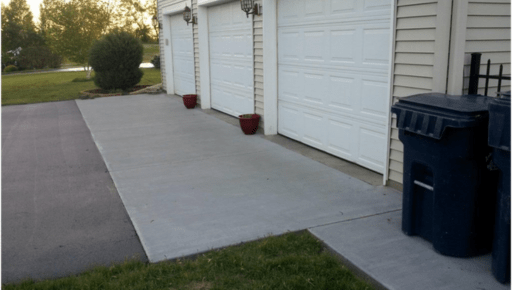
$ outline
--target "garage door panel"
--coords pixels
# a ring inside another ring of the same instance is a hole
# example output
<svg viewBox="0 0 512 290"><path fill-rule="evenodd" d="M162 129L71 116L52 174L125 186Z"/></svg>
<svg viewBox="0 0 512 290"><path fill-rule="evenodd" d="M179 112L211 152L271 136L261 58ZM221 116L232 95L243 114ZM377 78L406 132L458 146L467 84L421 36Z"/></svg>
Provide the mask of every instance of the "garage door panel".
<svg viewBox="0 0 512 290"><path fill-rule="evenodd" d="M381 1L289 0L278 0L278 132L312 146L362 165L379 172L383 172L385 158L389 69L389 56L391 9L392 0Z"/></svg>
<svg viewBox="0 0 512 290"><path fill-rule="evenodd" d="M332 1L331 2L331 8L332 12L331 13L335 15L338 14L344 14L354 12L357 10L356 3L357 0L334 0Z"/></svg>
<svg viewBox="0 0 512 290"><path fill-rule="evenodd" d="M245 91L253 89L253 84L251 81L251 77L253 72L251 65L246 65L242 64L238 65L227 62L219 62L212 60L210 65L211 75L211 80L212 84L219 86L224 86L231 89L236 88Z"/></svg>
<svg viewBox="0 0 512 290"><path fill-rule="evenodd" d="M338 156L348 159L353 159L353 148L356 143L352 138L347 138L346 136L355 136L355 128L353 122L336 118L330 118L328 122L328 138L327 145L328 151Z"/></svg>
<svg viewBox="0 0 512 290"><path fill-rule="evenodd" d="M252 110L254 106L253 101L245 96L244 94L239 92L240 91L226 89L224 86L220 86L212 85L211 89L212 99L212 107L225 113L235 116L246 114Z"/></svg>
<svg viewBox="0 0 512 290"><path fill-rule="evenodd" d="M333 21L344 22L348 23L361 20L368 21L387 19L392 18L390 13L393 2L392 0L376 0L372 1L354 0L314 0L306 1L301 0L297 1L278 1L278 14L279 12L278 23L279 26L292 25L299 23L308 24L315 24L328 23Z"/></svg>
<svg viewBox="0 0 512 290"><path fill-rule="evenodd" d="M350 77L343 77L334 75L330 75L330 78L327 95L328 99L328 106L335 110L353 111L353 97L355 94L355 79Z"/></svg>
<svg viewBox="0 0 512 290"><path fill-rule="evenodd" d="M301 60L303 46L301 44L302 42L301 37L301 33L297 31L280 31L279 36L279 47L286 47L286 49L281 49L278 51L279 59L283 61L287 61L294 62Z"/></svg>
<svg viewBox="0 0 512 290"><path fill-rule="evenodd" d="M331 29L330 34L330 62L334 64L354 64L356 61L356 47L352 44L356 42L356 29Z"/></svg>
<svg viewBox="0 0 512 290"><path fill-rule="evenodd" d="M388 82L384 78L379 81L371 80L363 80L362 83L361 105L360 106L361 110L360 112L365 115L369 118L379 119L384 122L387 118L387 100L381 97L386 95L388 90Z"/></svg>
<svg viewBox="0 0 512 290"><path fill-rule="evenodd" d="M328 82L326 74L314 73L306 73L308 72L302 74L304 83L303 96L302 101L307 104L321 107L325 106L326 102L328 86Z"/></svg>
<svg viewBox="0 0 512 290"><path fill-rule="evenodd" d="M359 152L358 163L376 171L381 172L384 170L385 163L383 157L381 156L385 156L385 152L387 144L386 139L386 135L382 131L377 128L365 127L363 126L360 130L359 134L360 138L359 143L360 148Z"/></svg>
<svg viewBox="0 0 512 290"><path fill-rule="evenodd" d="M383 23L377 26L373 25L368 25L364 27L320 27L313 29L308 29L304 27L282 28L278 34L278 39L279 47L286 47L286 49L279 49L278 56L280 63L319 66L324 66L342 69L346 66L353 67L359 69L368 69L381 71L383 73L387 73L389 62L390 36L389 28L383 28Z"/></svg>
<svg viewBox="0 0 512 290"><path fill-rule="evenodd" d="M242 114L254 113L254 85L252 25L251 18L247 18L244 13L240 13L240 3L235 1L216 6L208 7L208 17L210 52L211 96L212 107L228 114L235 116Z"/></svg>
<svg viewBox="0 0 512 290"><path fill-rule="evenodd" d="M302 119L302 114L299 109L284 103L279 103L278 109L279 115L282 119L278 124L278 128L280 133L291 138L296 139L300 139L301 137L299 133L301 127Z"/></svg>
<svg viewBox="0 0 512 290"><path fill-rule="evenodd" d="M187 25L183 20L181 15L171 16L171 37L173 65L173 71L172 71L174 82L175 93L179 95L192 94L196 92L195 81L195 69L194 60L192 27Z"/></svg>
<svg viewBox="0 0 512 290"><path fill-rule="evenodd" d="M316 147L324 147L326 142L326 138L327 136L325 130L318 129L325 127L326 120L321 112L309 111L304 111L302 116L303 120L303 134L302 139L303 137L303 142L309 145Z"/></svg>
<svg viewBox="0 0 512 290"><path fill-rule="evenodd" d="M389 61L390 37L390 29L384 29L380 28L374 29L369 28L364 30L363 35L363 64L366 66L380 66L386 69L388 66Z"/></svg>
<svg viewBox="0 0 512 290"><path fill-rule="evenodd" d="M364 0L364 10L366 11L385 10L390 9L390 5L393 3L389 0Z"/></svg>

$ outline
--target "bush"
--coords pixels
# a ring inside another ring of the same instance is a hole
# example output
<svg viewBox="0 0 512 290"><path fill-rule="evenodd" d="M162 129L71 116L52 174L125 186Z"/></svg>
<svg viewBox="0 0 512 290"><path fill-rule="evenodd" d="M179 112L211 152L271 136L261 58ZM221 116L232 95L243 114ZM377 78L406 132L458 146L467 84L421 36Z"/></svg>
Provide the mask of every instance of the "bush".
<svg viewBox="0 0 512 290"><path fill-rule="evenodd" d="M1 66L3 71L7 66L16 64L16 61L12 53L7 53L9 52L2 51L1 58Z"/></svg>
<svg viewBox="0 0 512 290"><path fill-rule="evenodd" d="M71 81L74 82L89 82L94 80L94 78L93 77L88 79L89 78L84 78L78 77L80 78L76 78Z"/></svg>
<svg viewBox="0 0 512 290"><path fill-rule="evenodd" d="M155 55L151 61L151 62L154 66L156 69L160 69L160 57L159 55Z"/></svg>
<svg viewBox="0 0 512 290"><path fill-rule="evenodd" d="M143 58L143 46L141 42L127 32L113 32L103 37L92 45L90 52L89 62L95 73L94 81L97 86L105 90L120 89L125 90L134 86L139 83L143 75L142 71L139 67Z"/></svg>
<svg viewBox="0 0 512 290"><path fill-rule="evenodd" d="M16 71L19 69L15 66L13 65L9 65L5 67L4 72L9 72Z"/></svg>
<svg viewBox="0 0 512 290"><path fill-rule="evenodd" d="M47 46L39 46L37 47L29 47L22 49L18 58L18 63L21 68L26 69L42 69L47 67L52 68L59 68L62 63L62 57L53 53Z"/></svg>

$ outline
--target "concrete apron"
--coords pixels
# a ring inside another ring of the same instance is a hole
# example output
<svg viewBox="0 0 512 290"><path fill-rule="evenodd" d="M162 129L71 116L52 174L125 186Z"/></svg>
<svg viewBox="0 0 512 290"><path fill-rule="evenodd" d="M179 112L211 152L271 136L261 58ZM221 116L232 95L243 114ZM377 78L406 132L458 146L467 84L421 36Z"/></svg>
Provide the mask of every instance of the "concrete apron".
<svg viewBox="0 0 512 290"><path fill-rule="evenodd" d="M261 135L246 136L237 128L197 109L187 110L179 97L163 95L136 95L76 101L110 172L150 261L155 262L191 255L267 236L308 229L367 275L390 289L434 289L428 282L437 279L439 269L431 269L432 264L442 263L446 257L435 254L427 243L404 236L396 225L400 221L401 205L401 194L389 188L372 186L304 156L263 139ZM489 273L476 278L473 272L454 267L445 272L441 284L451 285L447 289L472 289L461 276L466 275L484 289L502 289ZM403 267L389 267L389 263L399 259L416 261L423 253L427 259L441 262L422 263L417 267L411 267L409 262L399 263ZM423 277L422 283L410 288L411 282ZM385 230L392 219L395 226L389 231ZM397 275L406 281L395 283ZM410 252L403 252L404 241ZM403 257L412 251L413 257Z"/></svg>

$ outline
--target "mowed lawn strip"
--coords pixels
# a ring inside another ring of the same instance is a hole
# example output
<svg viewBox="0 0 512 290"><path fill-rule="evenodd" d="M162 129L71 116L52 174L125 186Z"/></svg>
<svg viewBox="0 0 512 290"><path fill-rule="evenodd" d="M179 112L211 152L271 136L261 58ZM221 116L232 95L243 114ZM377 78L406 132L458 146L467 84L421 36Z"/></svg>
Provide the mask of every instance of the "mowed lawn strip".
<svg viewBox="0 0 512 290"><path fill-rule="evenodd" d="M74 79L82 79L86 77L86 72L54 72L52 73L20 74L16 75L6 75L2 76L2 86L1 91L2 105L11 105L37 103L44 102L69 100L78 98L81 91L88 90L97 88L92 80L88 81L73 82ZM139 83L141 85L153 85L161 83L161 75L159 70L153 69L143 69L144 75L142 79Z"/></svg>
<svg viewBox="0 0 512 290"><path fill-rule="evenodd" d="M265 238L261 240L210 252L200 255L196 258L151 264L134 261L128 261L123 264L106 267L99 267L78 276L40 282L26 281L19 284L3 285L5 290L14 289L130 289L270 289L315 289L336 289L353 290L374 289L370 285L356 277L335 258L328 253L320 242L309 233L304 231L299 233L289 233L282 236Z"/></svg>

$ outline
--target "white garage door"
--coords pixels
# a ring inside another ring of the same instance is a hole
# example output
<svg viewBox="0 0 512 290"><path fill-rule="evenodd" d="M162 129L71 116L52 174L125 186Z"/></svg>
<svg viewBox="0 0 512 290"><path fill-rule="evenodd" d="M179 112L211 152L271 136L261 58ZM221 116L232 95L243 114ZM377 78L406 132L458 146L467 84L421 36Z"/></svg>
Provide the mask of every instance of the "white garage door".
<svg viewBox="0 0 512 290"><path fill-rule="evenodd" d="M172 48L173 70L173 74L175 90L175 93L179 95L191 94L195 94L196 90L195 85L195 70L194 61L192 25L187 26L187 24L183 19L182 13L171 17L171 40Z"/></svg>
<svg viewBox="0 0 512 290"><path fill-rule="evenodd" d="M253 66L252 27L251 17L247 18L241 9L239 0L220 5L209 7L208 12L210 55L211 97L211 104L213 108L234 116L249 113L254 113Z"/></svg>
<svg viewBox="0 0 512 290"><path fill-rule="evenodd" d="M278 0L278 132L284 135L371 169L380 173L384 173L387 142L386 133L388 99L390 31L392 0Z"/></svg>

